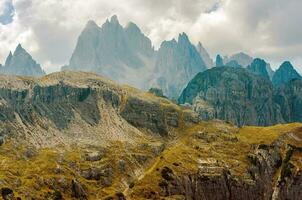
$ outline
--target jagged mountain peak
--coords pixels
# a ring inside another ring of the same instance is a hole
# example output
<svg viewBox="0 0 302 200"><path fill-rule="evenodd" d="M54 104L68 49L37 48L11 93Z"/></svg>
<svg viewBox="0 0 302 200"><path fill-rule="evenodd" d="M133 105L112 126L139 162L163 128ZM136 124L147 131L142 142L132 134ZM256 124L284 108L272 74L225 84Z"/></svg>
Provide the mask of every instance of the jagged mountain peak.
<svg viewBox="0 0 302 200"><path fill-rule="evenodd" d="M11 51L10 50L8 57L7 57L5 62L5 66L8 66L10 63L13 56Z"/></svg>
<svg viewBox="0 0 302 200"><path fill-rule="evenodd" d="M279 86L284 84L294 79L300 79L302 78L300 74L296 71L294 67L289 61L284 61L279 68L275 73L272 79L274 86L279 87Z"/></svg>
<svg viewBox="0 0 302 200"><path fill-rule="evenodd" d="M292 64L288 61L284 61L281 65L279 69L282 70L295 70Z"/></svg>
<svg viewBox="0 0 302 200"><path fill-rule="evenodd" d="M207 67L208 68L212 68L214 66L213 61L210 56L206 49L205 48L200 41L199 41L196 47L196 48L199 53L201 57L205 63Z"/></svg>
<svg viewBox="0 0 302 200"><path fill-rule="evenodd" d="M122 25L120 24L117 16L115 15L113 15L109 20L108 18L104 24L103 24L101 28L104 29L108 28L108 27L112 28L111 27L122 29L123 29Z"/></svg>
<svg viewBox="0 0 302 200"><path fill-rule="evenodd" d="M12 75L31 76L41 76L45 74L41 67L32 57L22 46L21 44L18 44L13 54L10 52L6 60L5 65L1 70L1 73Z"/></svg>
<svg viewBox="0 0 302 200"><path fill-rule="evenodd" d="M94 20L89 20L86 25L85 28L86 29L90 29L99 28L99 27Z"/></svg>
<svg viewBox="0 0 302 200"><path fill-rule="evenodd" d="M119 21L117 15L113 15L110 20L111 23L115 24L119 24Z"/></svg>
<svg viewBox="0 0 302 200"><path fill-rule="evenodd" d="M129 31L130 30L134 32L141 33L141 31L139 27L134 23L133 22L129 22L126 26L125 28L126 32L128 30Z"/></svg>
<svg viewBox="0 0 302 200"><path fill-rule="evenodd" d="M190 43L190 42L189 38L187 34L183 32L184 33L180 33L178 37L178 42L181 43Z"/></svg>
<svg viewBox="0 0 302 200"><path fill-rule="evenodd" d="M270 79L269 72L268 74L267 67L267 62L266 64L265 60L259 58L255 58L251 64L247 67L247 69L255 74L257 74L265 78Z"/></svg>
<svg viewBox="0 0 302 200"><path fill-rule="evenodd" d="M27 53L27 51L23 48L21 44L19 43L16 48L14 54L14 55L22 53Z"/></svg>

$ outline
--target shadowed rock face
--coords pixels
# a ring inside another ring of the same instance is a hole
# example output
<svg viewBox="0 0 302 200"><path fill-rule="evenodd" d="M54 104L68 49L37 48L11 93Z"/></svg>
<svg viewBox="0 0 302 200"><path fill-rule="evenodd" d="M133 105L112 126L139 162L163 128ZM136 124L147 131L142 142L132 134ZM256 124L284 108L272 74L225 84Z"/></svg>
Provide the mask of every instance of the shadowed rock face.
<svg viewBox="0 0 302 200"><path fill-rule="evenodd" d="M267 70L267 64L264 60L258 58L254 59L252 63L246 68L253 73L257 74L267 79L270 79L270 77Z"/></svg>
<svg viewBox="0 0 302 200"><path fill-rule="evenodd" d="M264 126L273 124L284 121L279 111L277 106L273 101L273 87L269 80L253 74L244 69L238 68L218 67L199 74L191 81L183 92L179 99L180 104L188 103L193 105L193 109L202 116L207 112L208 119L216 118L226 120L234 123L240 126L245 125L260 125Z"/></svg>
<svg viewBox="0 0 302 200"><path fill-rule="evenodd" d="M301 122L302 120L302 80L296 80L298 79L290 81L289 82L284 85L283 85L276 90L274 96L274 101L280 106L282 115L286 122Z"/></svg>
<svg viewBox="0 0 302 200"><path fill-rule="evenodd" d="M301 79L301 78L300 74L296 71L290 62L286 61L287 62L284 62L276 72L275 72L273 77L272 80L274 86L277 87L282 86L280 85L285 84L290 81L294 79Z"/></svg>
<svg viewBox="0 0 302 200"><path fill-rule="evenodd" d="M264 126L281 123L302 122L301 109L301 88L302 90L301 80L293 80L285 84L278 88L274 88L270 80L266 69L266 65L265 61L256 58L253 63L249 66L247 70L239 68L231 68L225 67L213 69L207 71L199 74L191 81L183 92L179 99L180 104L188 103L192 105L193 110L199 113L201 118L207 120L216 118L229 121L239 126L246 125L253 125Z"/></svg>

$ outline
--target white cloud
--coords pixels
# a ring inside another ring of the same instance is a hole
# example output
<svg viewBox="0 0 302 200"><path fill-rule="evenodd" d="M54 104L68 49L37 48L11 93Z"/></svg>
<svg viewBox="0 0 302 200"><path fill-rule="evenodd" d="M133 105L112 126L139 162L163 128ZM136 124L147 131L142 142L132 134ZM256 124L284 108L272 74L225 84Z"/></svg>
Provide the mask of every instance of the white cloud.
<svg viewBox="0 0 302 200"><path fill-rule="evenodd" d="M38 60L47 71L58 70L61 65L67 64L75 45L77 38L85 24L90 19L95 20L99 25L112 15L116 13L124 26L128 21L132 21L139 25L144 33L150 37L157 48L163 40L170 40L181 32L187 32L194 44L200 40L214 57L216 53L229 54L244 51L255 57L262 57L273 63L276 67L284 60L291 60L302 72L302 61L300 52L302 52L302 28L300 24L302 20L302 14L299 10L302 6L302 1L298 0L207 0L125 0L91 0L87 1L79 0L14 0L14 5L16 12L13 23L5 26L0 25L0 59L3 63L9 51L14 49L19 42Z"/></svg>

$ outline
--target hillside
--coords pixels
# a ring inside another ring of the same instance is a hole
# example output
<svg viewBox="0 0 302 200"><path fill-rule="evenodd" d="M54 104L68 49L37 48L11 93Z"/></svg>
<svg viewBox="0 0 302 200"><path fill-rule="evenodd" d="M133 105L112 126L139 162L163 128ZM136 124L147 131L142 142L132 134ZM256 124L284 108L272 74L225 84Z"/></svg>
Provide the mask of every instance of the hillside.
<svg viewBox="0 0 302 200"><path fill-rule="evenodd" d="M302 185L301 168L302 124L297 123L264 128L256 127L238 127L218 121L201 122L196 113L174 104L167 100L125 85L119 85L102 77L90 73L65 71L48 75L40 78L29 78L9 76L0 76L0 193L4 199L13 195L22 199L184 199L245 199L247 195L253 199L268 199L272 196L276 199L296 199L302 195L300 189Z"/></svg>

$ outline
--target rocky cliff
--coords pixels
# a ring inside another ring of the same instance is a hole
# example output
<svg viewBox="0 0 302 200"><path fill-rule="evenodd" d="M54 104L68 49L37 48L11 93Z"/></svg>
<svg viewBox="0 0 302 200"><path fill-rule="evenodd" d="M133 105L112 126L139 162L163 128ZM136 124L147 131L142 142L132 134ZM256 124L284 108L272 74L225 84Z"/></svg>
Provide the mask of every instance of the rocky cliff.
<svg viewBox="0 0 302 200"><path fill-rule="evenodd" d="M143 89L153 69L154 65L154 56L155 52L152 46L150 39L146 37L134 23L129 23L125 28L120 24L116 16L114 16L109 20L107 20L100 28L94 21L89 21L79 37L76 47L71 57L69 65L63 68L63 70L72 70L94 72L111 78L121 83L126 83Z"/></svg>
<svg viewBox="0 0 302 200"><path fill-rule="evenodd" d="M280 106L282 115L286 122L301 122L302 120L302 80L294 79L276 89L274 96L274 101Z"/></svg>
<svg viewBox="0 0 302 200"><path fill-rule="evenodd" d="M219 121L201 122L197 114L184 107L176 105L166 99L126 86L122 86L102 77L89 73L65 71L48 75L41 78L30 78L7 76L0 76L0 167L0 191L3 199L143 199L159 199L163 198L178 199L245 199L249 197L256 199L267 199L271 197L278 199L299 199L301 183L300 172L301 166L301 123L264 128L250 127L239 128Z"/></svg>
<svg viewBox="0 0 302 200"><path fill-rule="evenodd" d="M200 56L200 55L194 45L191 44L188 37L185 33L181 33L183 34L179 34L178 41L174 40L168 41L163 42L159 50L158 50L155 68L155 70L153 74L154 78L152 82L153 86L157 87L162 89L165 95L172 99L176 100L188 82L198 73L206 69L206 65Z"/></svg>
<svg viewBox="0 0 302 200"><path fill-rule="evenodd" d="M0 73L5 74L11 75L30 76L40 76L45 75L45 73L42 69L40 65L36 62L28 52L19 44L15 50L13 54L10 52L7 58L4 66L0 68Z"/></svg>
<svg viewBox="0 0 302 200"><path fill-rule="evenodd" d="M300 79L302 78L300 74L296 71L290 62L286 61L285 61L274 74L273 78L272 79L273 85L276 87L278 87L294 79Z"/></svg>
<svg viewBox="0 0 302 200"><path fill-rule="evenodd" d="M194 110L199 113L202 118L206 120L216 118L232 122L240 126L245 125L257 125L264 126L284 122L277 105L273 100L273 86L269 80L249 72L248 70L240 68L218 67L198 74L188 85L179 98L179 103L183 104L188 103L192 105Z"/></svg>
<svg viewBox="0 0 302 200"><path fill-rule="evenodd" d="M267 79L270 79L269 72L268 74L267 67L267 63L262 59L256 58L256 60L255 58L251 64L247 66L247 69L253 73L257 74Z"/></svg>

